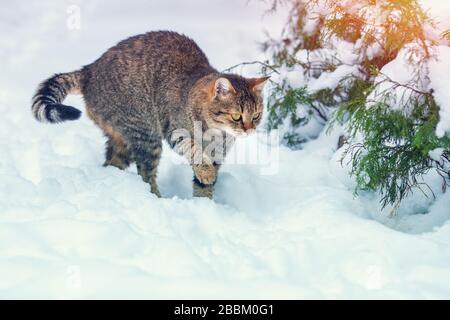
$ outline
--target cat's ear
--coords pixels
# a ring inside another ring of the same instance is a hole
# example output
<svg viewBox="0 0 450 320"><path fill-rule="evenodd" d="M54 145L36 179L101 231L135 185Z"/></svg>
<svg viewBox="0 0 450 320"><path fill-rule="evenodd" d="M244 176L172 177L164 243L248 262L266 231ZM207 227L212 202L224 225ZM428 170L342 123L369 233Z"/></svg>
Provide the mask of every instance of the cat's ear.
<svg viewBox="0 0 450 320"><path fill-rule="evenodd" d="M236 93L236 92L230 81L226 78L222 77L215 80L213 88L213 93L212 97L215 98L217 97L222 98L227 96L232 93Z"/></svg>
<svg viewBox="0 0 450 320"><path fill-rule="evenodd" d="M270 78L270 76L266 76L268 77L254 78L249 79L249 81L250 87L253 93L257 94L261 94L267 82Z"/></svg>

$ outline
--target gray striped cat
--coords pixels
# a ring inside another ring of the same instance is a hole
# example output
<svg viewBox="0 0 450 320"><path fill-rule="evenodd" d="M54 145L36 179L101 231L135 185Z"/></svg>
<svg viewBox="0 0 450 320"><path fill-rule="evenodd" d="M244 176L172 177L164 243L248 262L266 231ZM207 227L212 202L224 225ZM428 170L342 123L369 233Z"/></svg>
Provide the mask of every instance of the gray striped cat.
<svg viewBox="0 0 450 320"><path fill-rule="evenodd" d="M163 138L167 141L172 148L188 159L192 166L194 174L194 196L212 197L220 162L213 159L203 151L204 143L199 144L185 136L175 135L176 131L181 129L193 136L196 123L200 124L202 132L210 130L233 136L244 135L254 129L260 123L263 111L262 90L268 78L245 78L238 75L220 73L210 65L206 56L193 40L174 32L160 31L135 36L125 40L106 51L99 59L77 71L69 73L57 74L43 82L39 87L32 101L32 112L38 121L53 123L79 119L81 112L75 108L61 104L68 94L83 94L87 114L103 131L107 138L106 157L105 166L114 166L121 169L127 168L132 162L136 163L138 172L144 181L150 184L153 193L160 197L156 181L156 172L161 155Z"/></svg>

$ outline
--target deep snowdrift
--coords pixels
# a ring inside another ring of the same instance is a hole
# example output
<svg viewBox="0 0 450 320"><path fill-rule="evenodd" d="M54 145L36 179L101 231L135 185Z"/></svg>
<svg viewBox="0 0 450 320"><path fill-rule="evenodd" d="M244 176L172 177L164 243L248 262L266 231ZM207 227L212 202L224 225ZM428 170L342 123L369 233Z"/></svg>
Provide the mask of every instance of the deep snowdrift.
<svg viewBox="0 0 450 320"><path fill-rule="evenodd" d="M0 298L34 297L47 298L385 298L450 298L450 196L437 193L436 201L417 193L404 202L396 217L389 217L389 210L380 213L376 195L353 196L353 183L338 163L340 156L335 149L338 134L324 135L308 144L304 150L294 151L281 147L274 163L279 168L276 173L263 176L259 165L225 165L219 176L215 200L191 198L191 172L188 166L175 164L173 152L165 148L159 172L160 190L166 198L156 199L132 169L125 171L102 167L104 139L99 131L84 115L81 121L55 126L38 125L31 117L29 101L37 83L54 72L69 71L91 61L105 49L126 35L159 28L176 28L194 36L219 68L258 57L257 46L250 40L259 27L238 33L238 28L227 28L232 16L244 25L252 9L232 10L220 20L212 15L206 23L214 25L214 37L202 36L201 29L180 16L176 25L162 22L157 16L171 17L174 9L169 5L140 18L118 11L119 6L111 5L104 12L104 2L83 6L86 27L76 31L64 30L65 6L48 1L46 10L40 5L12 9L16 14L1 12L0 27L3 42L0 57L5 63L0 74L0 278ZM247 148L260 144L255 136L239 142ZM120 13L130 20L121 20L121 28L109 29ZM82 99L70 98L68 103L82 108ZM21 16L27 26L13 27ZM431 174L427 179L432 181L438 178Z"/></svg>

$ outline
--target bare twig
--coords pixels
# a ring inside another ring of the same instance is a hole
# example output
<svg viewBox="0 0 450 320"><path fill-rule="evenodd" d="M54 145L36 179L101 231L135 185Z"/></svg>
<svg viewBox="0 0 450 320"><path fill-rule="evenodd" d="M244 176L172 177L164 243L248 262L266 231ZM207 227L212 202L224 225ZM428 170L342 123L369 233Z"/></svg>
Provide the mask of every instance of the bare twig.
<svg viewBox="0 0 450 320"><path fill-rule="evenodd" d="M403 87L412 91L420 95L422 95L431 96L432 94L433 93L429 92L422 91L406 84L402 84L394 80L387 75L381 72L379 72L384 78L385 76L385 80L379 82L378 84L388 81L394 84L394 87L392 88Z"/></svg>
<svg viewBox="0 0 450 320"><path fill-rule="evenodd" d="M258 64L264 66L264 67L269 69L273 72L277 74L280 74L274 67L264 62L258 61L252 61L248 62L245 62L237 64L226 69L222 71L222 73L226 73L231 71L236 68L241 66Z"/></svg>

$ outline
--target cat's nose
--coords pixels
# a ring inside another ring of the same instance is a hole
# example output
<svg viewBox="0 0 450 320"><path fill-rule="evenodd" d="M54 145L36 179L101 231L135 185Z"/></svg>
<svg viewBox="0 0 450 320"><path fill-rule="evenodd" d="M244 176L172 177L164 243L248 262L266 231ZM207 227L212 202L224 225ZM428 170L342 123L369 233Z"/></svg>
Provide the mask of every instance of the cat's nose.
<svg viewBox="0 0 450 320"><path fill-rule="evenodd" d="M253 127L252 122L250 121L244 121L243 124L244 130L247 130L245 131L252 129Z"/></svg>

